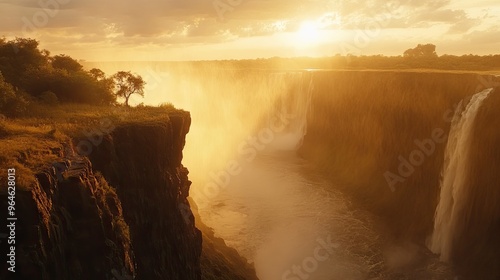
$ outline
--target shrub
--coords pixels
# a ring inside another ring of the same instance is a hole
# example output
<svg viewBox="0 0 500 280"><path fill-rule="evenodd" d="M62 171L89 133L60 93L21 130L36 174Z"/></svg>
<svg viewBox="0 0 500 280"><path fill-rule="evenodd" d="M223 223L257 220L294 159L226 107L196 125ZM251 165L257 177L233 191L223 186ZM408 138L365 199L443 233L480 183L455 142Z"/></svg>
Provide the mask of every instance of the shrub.
<svg viewBox="0 0 500 280"><path fill-rule="evenodd" d="M163 108L171 110L171 109L175 109L175 108L173 104L169 102L164 102L166 103L162 103L158 105L159 108Z"/></svg>
<svg viewBox="0 0 500 280"><path fill-rule="evenodd" d="M28 98L25 94L21 93L16 93L13 87L9 83L5 82L2 75L0 73L0 114L10 117L16 117L21 115L27 110L29 103Z"/></svg>
<svg viewBox="0 0 500 280"><path fill-rule="evenodd" d="M50 91L44 91L39 97L42 102L48 105L57 105L59 102L57 95L54 92Z"/></svg>

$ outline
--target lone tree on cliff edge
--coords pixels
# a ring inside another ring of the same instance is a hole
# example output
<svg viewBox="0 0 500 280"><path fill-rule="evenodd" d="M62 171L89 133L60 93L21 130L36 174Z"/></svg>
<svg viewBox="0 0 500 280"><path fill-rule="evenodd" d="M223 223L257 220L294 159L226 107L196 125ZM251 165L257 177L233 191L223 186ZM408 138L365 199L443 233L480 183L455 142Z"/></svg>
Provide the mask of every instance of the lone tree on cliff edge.
<svg viewBox="0 0 500 280"><path fill-rule="evenodd" d="M121 97L125 98L125 106L129 106L128 102L131 95L136 94L140 95L140 96L144 97L144 87L146 83L140 75L133 75L130 71L124 72L126 71L120 71L115 74L112 77L115 83L115 93L117 97Z"/></svg>

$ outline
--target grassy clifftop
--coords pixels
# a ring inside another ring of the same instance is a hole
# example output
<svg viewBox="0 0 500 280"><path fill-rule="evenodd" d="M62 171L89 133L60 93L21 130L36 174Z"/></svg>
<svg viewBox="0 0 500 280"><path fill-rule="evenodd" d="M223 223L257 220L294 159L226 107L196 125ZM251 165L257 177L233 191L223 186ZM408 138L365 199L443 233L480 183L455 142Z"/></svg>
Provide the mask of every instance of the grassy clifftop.
<svg viewBox="0 0 500 280"><path fill-rule="evenodd" d="M156 122L166 119L170 116L186 113L171 107L157 107L132 108L113 106L91 106L73 104L75 105L48 106L37 105L22 118L9 119L0 115L0 167L5 169L14 167L20 170L18 179L20 188L28 188L33 182L35 173L55 161L58 155L62 155L66 146L75 141L78 149L78 142L83 141L80 147L81 153L85 156L92 151L88 149L99 145L101 137L109 133L118 125L129 123L145 123ZM7 185L2 184L2 189Z"/></svg>

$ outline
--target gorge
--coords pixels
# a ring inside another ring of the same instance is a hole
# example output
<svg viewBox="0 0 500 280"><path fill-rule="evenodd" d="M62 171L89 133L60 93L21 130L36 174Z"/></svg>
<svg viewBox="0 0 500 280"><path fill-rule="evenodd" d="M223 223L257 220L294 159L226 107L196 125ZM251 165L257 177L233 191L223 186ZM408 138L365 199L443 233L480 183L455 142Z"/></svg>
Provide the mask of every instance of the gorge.
<svg viewBox="0 0 500 280"><path fill-rule="evenodd" d="M500 112L499 77L488 74L418 71L229 70L184 68L167 70L155 64L147 66L158 74L146 103L167 99L189 112L177 110L136 122L133 113L124 120L114 120L114 130L102 135L102 140L89 155L81 156L74 150L82 138L76 137L67 142L50 139L43 143L43 154L52 158L43 167L30 165L28 158L38 156L36 151L19 156L18 164L34 171L37 180L18 193L24 235L19 237L18 263L27 278L40 274L45 279L119 279L123 277L143 279L399 279L497 279L500 275L500 203L499 169L500 165ZM450 215L446 200L458 202L457 197L461 198L452 219L454 225L440 242L434 240L444 231L439 220ZM19 138L2 137L5 145ZM99 64L101 68L111 72L114 66ZM389 171L397 181L387 181ZM145 71L143 65L137 65L137 72ZM412 165L401 170L402 162Z"/></svg>

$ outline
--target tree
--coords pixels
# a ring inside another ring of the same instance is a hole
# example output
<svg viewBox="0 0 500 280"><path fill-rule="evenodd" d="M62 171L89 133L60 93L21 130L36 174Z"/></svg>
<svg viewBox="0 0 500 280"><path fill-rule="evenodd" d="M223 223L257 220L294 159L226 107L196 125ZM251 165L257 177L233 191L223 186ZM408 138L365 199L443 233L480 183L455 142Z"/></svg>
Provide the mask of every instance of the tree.
<svg viewBox="0 0 500 280"><path fill-rule="evenodd" d="M78 72L82 70L83 66L71 57L64 55L58 55L53 57L51 63L54 68L58 69L62 69L67 71L70 73Z"/></svg>
<svg viewBox="0 0 500 280"><path fill-rule="evenodd" d="M144 87L146 83L140 75L135 75L128 71L127 72L123 71L120 71L115 74L112 77L115 83L115 93L117 97L121 97L125 98L125 106L129 106L128 102L131 95L136 94L141 95L139 96L144 96Z"/></svg>
<svg viewBox="0 0 500 280"><path fill-rule="evenodd" d="M114 81L111 77L107 77L101 70L95 69L85 72L82 65L76 60L66 55L50 56L50 52L46 50L40 50L38 41L31 39L18 38L9 41L0 37L0 71L3 75L1 80L10 85L15 91L15 96L4 86L6 94L2 95L3 101L16 97L20 101L26 100L36 102L54 103L55 98L61 103L80 103L100 105L116 104L116 99ZM47 92L51 92L50 96Z"/></svg>
<svg viewBox="0 0 500 280"><path fill-rule="evenodd" d="M429 44L421 45L423 44L418 44L416 48L406 50L404 53L404 57L425 58L437 57L436 48L437 47L433 44Z"/></svg>
<svg viewBox="0 0 500 280"><path fill-rule="evenodd" d="M94 79L97 84L97 88L96 91L100 93L100 98L102 103L107 104L112 104L116 103L116 97L113 92L113 90L115 87L115 83L113 77L106 77L105 73L101 70L97 68L93 68L88 72L90 76Z"/></svg>
<svg viewBox="0 0 500 280"><path fill-rule="evenodd" d="M97 68L91 68L93 69L89 70L90 75L96 80L99 81L104 80L106 77L105 73L101 70Z"/></svg>
<svg viewBox="0 0 500 280"><path fill-rule="evenodd" d="M0 71L3 74L5 81L18 88L24 88L23 77L26 75L26 71L31 68L37 68L42 67L48 63L47 51L40 51L38 47L39 46L39 42L33 39L26 38L18 38L8 41L5 39L0 40Z"/></svg>

